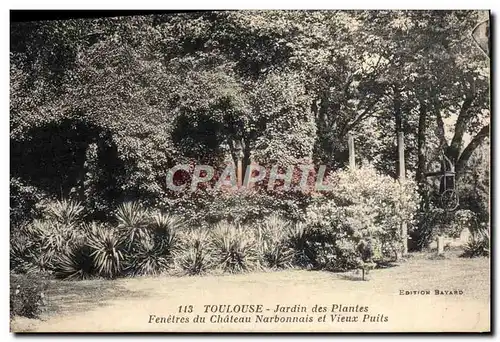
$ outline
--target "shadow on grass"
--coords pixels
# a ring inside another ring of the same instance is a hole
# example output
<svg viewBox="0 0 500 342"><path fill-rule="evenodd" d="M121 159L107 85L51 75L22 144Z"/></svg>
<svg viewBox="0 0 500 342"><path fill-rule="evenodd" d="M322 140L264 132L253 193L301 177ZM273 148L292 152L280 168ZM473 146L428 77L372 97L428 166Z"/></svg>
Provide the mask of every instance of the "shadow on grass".
<svg viewBox="0 0 500 342"><path fill-rule="evenodd" d="M365 274L365 279L362 279L362 276L360 271L358 275L358 273L349 272L347 273L342 273L338 274L338 278L343 280L356 281L364 282L370 280L368 279Z"/></svg>
<svg viewBox="0 0 500 342"><path fill-rule="evenodd" d="M377 263L377 265L375 269L384 269L396 267L401 266L395 261L386 261L388 262L383 262Z"/></svg>
<svg viewBox="0 0 500 342"><path fill-rule="evenodd" d="M50 316L71 312L82 312L106 306L112 301L116 299L131 298L144 298L149 296L147 291L131 291L127 289L117 281L109 280L70 281L51 280L46 292L47 301L46 314Z"/></svg>

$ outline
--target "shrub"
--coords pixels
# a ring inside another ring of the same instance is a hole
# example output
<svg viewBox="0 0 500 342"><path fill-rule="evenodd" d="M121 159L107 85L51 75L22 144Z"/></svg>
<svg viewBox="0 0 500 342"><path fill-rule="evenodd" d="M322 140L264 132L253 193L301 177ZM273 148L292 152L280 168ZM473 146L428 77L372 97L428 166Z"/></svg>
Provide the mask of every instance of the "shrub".
<svg viewBox="0 0 500 342"><path fill-rule="evenodd" d="M33 273L39 270L36 260L36 255L35 251L37 250L36 242L31 240L29 236L23 232L18 231L10 235L10 271L18 274Z"/></svg>
<svg viewBox="0 0 500 342"><path fill-rule="evenodd" d="M127 242L127 248L130 250L135 242L147 234L145 230L148 225L148 211L138 202L127 202L118 206L116 217L118 224L118 229L121 231Z"/></svg>
<svg viewBox="0 0 500 342"><path fill-rule="evenodd" d="M263 261L264 265L271 268L286 268L292 265L294 257L294 251L290 246L288 240L289 229L290 224L280 218L276 215L271 215L268 219L259 225L258 239L258 243Z"/></svg>
<svg viewBox="0 0 500 342"><path fill-rule="evenodd" d="M54 275L58 278L68 280L82 280L89 279L95 272L91 248L84 244L80 244L59 255L54 261L53 265Z"/></svg>
<svg viewBox="0 0 500 342"><path fill-rule="evenodd" d="M121 274L123 269L124 251L124 241L117 231L109 227L93 223L89 231L87 244L91 250L91 255L95 269L98 275L109 278L113 278Z"/></svg>
<svg viewBox="0 0 500 342"><path fill-rule="evenodd" d="M18 227L31 222L34 218L38 218L43 214L36 205L47 196L40 190L37 187L25 184L20 178L10 177L10 219L11 227Z"/></svg>
<svg viewBox="0 0 500 342"><path fill-rule="evenodd" d="M298 222L290 226L288 240L288 244L294 251L294 264L298 266L305 267L310 267L315 259L316 252L312 245L310 236L312 232L308 225L301 222Z"/></svg>
<svg viewBox="0 0 500 342"><path fill-rule="evenodd" d="M322 269L332 271L344 271L357 267L359 256L356 249L356 243L349 239L339 239L336 235L326 231L299 223L292 230L289 239L289 245L294 249L295 253L294 263L298 266L303 267L317 269Z"/></svg>
<svg viewBox="0 0 500 342"><path fill-rule="evenodd" d="M305 213L305 209L310 200L310 196L297 192L276 192L269 193L252 189L240 189L236 191L212 190L200 190L193 193L189 192L178 197L170 198L165 198L162 205L166 211L177 213L187 220L192 226L201 227L208 229L215 224L224 221L231 222L235 224L254 224L262 221L274 213L276 213L291 220L296 221L304 218ZM226 209L231 207L231 211Z"/></svg>
<svg viewBox="0 0 500 342"><path fill-rule="evenodd" d="M11 270L18 273L41 271L51 271L53 267L54 258L64 253L69 249L82 237L82 233L78 227L45 220L34 220L33 222L17 229L11 236Z"/></svg>
<svg viewBox="0 0 500 342"><path fill-rule="evenodd" d="M418 218L419 222L418 227L412 234L417 239L417 249L425 248L440 235L444 235L456 238L458 237L464 228L468 228L472 231L476 229L479 225L476 214L469 210L462 209L451 212L440 208L431 207L426 210L419 213Z"/></svg>
<svg viewBox="0 0 500 342"><path fill-rule="evenodd" d="M171 258L169 254L165 252L162 246L158 244L154 238L150 236L146 236L135 245L132 254L129 258L127 264L127 268L130 273L134 275L155 275L159 274L168 268L171 261Z"/></svg>
<svg viewBox="0 0 500 342"><path fill-rule="evenodd" d="M212 235L212 244L214 261L223 272L236 273L250 270L256 267L258 260L258 254L256 246L256 241L252 232L244 226L238 226L227 223L220 223L216 225Z"/></svg>
<svg viewBox="0 0 500 342"><path fill-rule="evenodd" d="M133 274L140 275L156 275L169 268L172 263L173 255L178 240L177 236L178 232L183 230L185 225L183 220L175 216L160 213L156 213L153 218L153 223L147 229L143 230L140 239L136 239L136 241L129 253L127 269Z"/></svg>
<svg viewBox="0 0 500 342"><path fill-rule="evenodd" d="M361 264L360 257L357 248L357 244L353 241L349 239L336 240L334 243L330 238L329 240L319 242L315 242L316 254L314 261L315 268L336 272L340 272L358 268Z"/></svg>
<svg viewBox="0 0 500 342"><path fill-rule="evenodd" d="M83 216L84 208L80 202L66 199L61 200L48 202L45 206L46 221L54 221L59 223L65 226L73 226L79 223Z"/></svg>
<svg viewBox="0 0 500 342"><path fill-rule="evenodd" d="M309 257L315 266L333 270L344 270L359 267L362 254L358 248L359 244L363 241L372 241L375 248L372 259L379 260L393 256L391 245L401 249L400 224L403 220L411 223L417 208L418 198L414 184L409 181L402 185L387 176L380 175L372 167L363 167L359 169L336 172L329 176L328 182L334 186L335 191L318 195L313 204L308 207L306 221L311 226L309 249ZM390 252L390 255L383 255Z"/></svg>
<svg viewBox="0 0 500 342"><path fill-rule="evenodd" d="M484 228L479 230L474 231L471 237L467 243L464 247L464 251L461 255L461 257L473 258L474 257L488 257L490 254L490 236L488 228Z"/></svg>
<svg viewBox="0 0 500 342"><path fill-rule="evenodd" d="M31 318L38 318L46 305L44 290L45 292L48 284L45 280L39 277L15 276L11 276L10 287L10 317L21 316Z"/></svg>
<svg viewBox="0 0 500 342"><path fill-rule="evenodd" d="M196 275L205 273L212 265L210 253L211 246L208 233L205 230L197 229L184 233L181 238L179 249L175 256L176 267L182 272L187 275Z"/></svg>

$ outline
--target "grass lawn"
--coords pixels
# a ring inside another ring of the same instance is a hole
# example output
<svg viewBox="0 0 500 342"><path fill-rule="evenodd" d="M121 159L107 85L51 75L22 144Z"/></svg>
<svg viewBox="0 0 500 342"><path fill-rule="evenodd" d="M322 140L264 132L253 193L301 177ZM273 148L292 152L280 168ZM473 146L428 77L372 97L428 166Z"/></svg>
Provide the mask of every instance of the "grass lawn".
<svg viewBox="0 0 500 342"><path fill-rule="evenodd" d="M361 275L354 272L338 273L298 270L260 272L233 275L182 277L144 277L113 280L65 281L51 281L47 294L49 302L48 308L39 321L16 317L11 324L12 331L252 331L352 331L360 329L364 331L482 331L489 330L490 270L489 258L459 259L456 252L449 252L444 260L434 258L428 253L416 253L399 263L386 268L373 270L367 276L367 281L360 281ZM263 304L272 311L278 305L306 305L308 314L314 305L330 306L335 304L368 306L370 314L388 317L389 323L351 324L336 323L303 325L271 324L200 324L152 324L148 322L150 315L165 317L172 315L180 316L177 308L181 305L193 305L196 313L202 313L204 304ZM400 291L431 291L432 295L400 295ZM462 291L461 295L435 295L434 290L449 291Z"/></svg>

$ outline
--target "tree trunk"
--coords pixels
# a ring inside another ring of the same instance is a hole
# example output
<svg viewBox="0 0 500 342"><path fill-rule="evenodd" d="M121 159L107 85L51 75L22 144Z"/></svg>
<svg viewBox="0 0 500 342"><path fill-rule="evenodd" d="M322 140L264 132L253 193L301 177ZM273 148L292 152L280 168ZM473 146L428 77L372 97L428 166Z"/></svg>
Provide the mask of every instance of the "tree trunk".
<svg viewBox="0 0 500 342"><path fill-rule="evenodd" d="M400 143L398 137L399 133L403 132L402 121L401 104L400 89L396 85L393 89L394 93L393 105L395 124L395 133L396 143L395 158L396 162L395 175L396 179L398 176L398 171L400 168L399 162L398 153L400 147L399 145Z"/></svg>
<svg viewBox="0 0 500 342"><path fill-rule="evenodd" d="M464 133L466 132L469 123L472 116L468 111L471 106L473 101L473 97L469 97L464 100L461 109L455 125L455 130L454 135L450 144L446 152L446 154L450 160L454 163L458 161L459 157L462 147Z"/></svg>
<svg viewBox="0 0 500 342"><path fill-rule="evenodd" d="M481 145L485 138L489 137L490 133L490 124L485 126L478 132L461 153L455 166L455 170L457 174L457 180L461 176L466 166L468 161L477 147Z"/></svg>
<svg viewBox="0 0 500 342"><path fill-rule="evenodd" d="M425 153L426 134L427 112L427 108L424 103L420 102L419 117L418 130L417 145L417 149L418 157L417 164L416 177L420 193L422 194L425 183L426 162Z"/></svg>
<svg viewBox="0 0 500 342"><path fill-rule="evenodd" d="M248 141L245 141L244 144L243 155L242 164L243 176L245 176L247 168L250 165L251 161L251 150L250 145Z"/></svg>

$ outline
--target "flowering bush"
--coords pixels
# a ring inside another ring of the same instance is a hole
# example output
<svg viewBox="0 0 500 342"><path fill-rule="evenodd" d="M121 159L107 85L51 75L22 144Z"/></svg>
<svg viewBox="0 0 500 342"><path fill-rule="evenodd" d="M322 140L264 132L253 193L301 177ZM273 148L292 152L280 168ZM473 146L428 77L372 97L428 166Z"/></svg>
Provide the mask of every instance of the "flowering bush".
<svg viewBox="0 0 500 342"><path fill-rule="evenodd" d="M393 255L394 249L400 248L400 225L403 221L412 222L418 203L418 197L414 183L409 181L401 185L390 177L381 175L372 167L363 167L355 170L341 171L331 174L326 181L333 186L334 190L317 196L314 203L307 208L306 222L315 230L323 234L326 243L331 244L326 250L331 252L317 261L326 268L342 268L351 267L358 262L354 262L354 255L361 256L357 248L361 241L366 244L370 242L372 250L370 259L379 260ZM331 262L339 266L330 266Z"/></svg>

